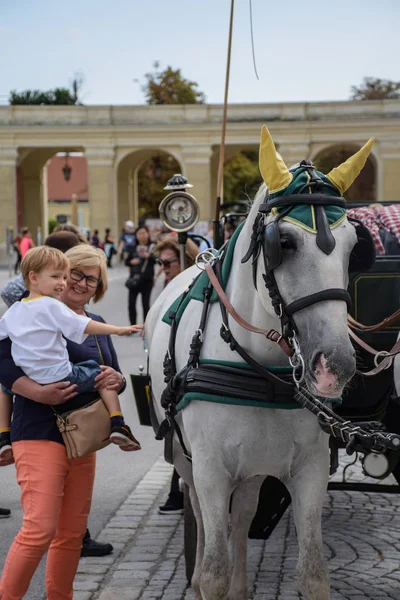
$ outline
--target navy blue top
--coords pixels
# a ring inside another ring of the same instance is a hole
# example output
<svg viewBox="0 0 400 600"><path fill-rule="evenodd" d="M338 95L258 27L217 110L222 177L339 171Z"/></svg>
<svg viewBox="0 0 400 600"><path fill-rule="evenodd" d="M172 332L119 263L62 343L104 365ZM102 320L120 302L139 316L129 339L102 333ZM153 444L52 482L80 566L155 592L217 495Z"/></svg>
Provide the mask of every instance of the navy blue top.
<svg viewBox="0 0 400 600"><path fill-rule="evenodd" d="M11 432L11 438L13 442L24 440L47 440L64 443L56 424L56 418L50 405L42 404L15 394ZM26 374L15 365L11 355L11 343L8 337L7 339L0 341L0 381L6 388L11 389L15 381ZM67 348L70 360L73 364L93 359L101 365L102 362L94 335L89 335L81 345L67 339ZM96 335L105 365L110 366L121 373L113 343L109 335ZM62 404L54 407L57 412L62 413L84 406L98 397L98 393L82 393ZM92 319L101 322L106 322L100 316L87 312L88 316Z"/></svg>

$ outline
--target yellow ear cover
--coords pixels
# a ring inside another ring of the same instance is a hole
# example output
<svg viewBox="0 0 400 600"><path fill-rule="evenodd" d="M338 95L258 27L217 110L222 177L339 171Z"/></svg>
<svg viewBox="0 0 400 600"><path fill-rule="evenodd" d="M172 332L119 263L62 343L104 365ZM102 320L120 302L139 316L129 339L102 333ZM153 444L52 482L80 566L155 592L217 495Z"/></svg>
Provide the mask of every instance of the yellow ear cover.
<svg viewBox="0 0 400 600"><path fill-rule="evenodd" d="M280 155L277 152L273 140L267 127L264 124L261 131L259 158L259 169L265 183L268 186L270 193L276 193L286 188L292 180L293 176L289 171Z"/></svg>
<svg viewBox="0 0 400 600"><path fill-rule="evenodd" d="M356 153L347 159L344 163L330 171L326 176L339 190L343 194L348 189L358 176L365 164L374 144L374 138L370 138L366 144Z"/></svg>

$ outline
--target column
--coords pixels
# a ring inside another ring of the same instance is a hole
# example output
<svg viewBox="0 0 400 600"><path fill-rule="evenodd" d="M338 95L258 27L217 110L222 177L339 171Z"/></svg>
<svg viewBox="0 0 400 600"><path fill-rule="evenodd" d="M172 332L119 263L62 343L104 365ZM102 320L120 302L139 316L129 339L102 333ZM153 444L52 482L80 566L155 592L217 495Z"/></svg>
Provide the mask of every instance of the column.
<svg viewBox="0 0 400 600"><path fill-rule="evenodd" d="M16 221L16 213L17 183L16 179L17 167L17 161L18 151L16 147L8 146L2 146L0 149L0 212L1 216L0 239L0 260L3 261L7 258L6 239L6 232L7 228L12 227L15 235Z"/></svg>
<svg viewBox="0 0 400 600"><path fill-rule="evenodd" d="M88 176L89 207L90 213L90 227L91 231L98 228L101 241L103 239L105 229L110 227L112 236L117 240L119 236L118 223L118 209L116 193L116 173L114 164L115 148L112 146L99 146L95 147L85 147L85 155L87 160Z"/></svg>
<svg viewBox="0 0 400 600"><path fill-rule="evenodd" d="M183 174L194 187L187 191L193 194L199 203L200 207L200 221L209 221L213 219L212 208L215 202L211 188L211 172L210 161L212 153L212 149L210 145L194 144L182 144L182 162ZM214 190L214 197L216 193Z"/></svg>
<svg viewBox="0 0 400 600"><path fill-rule="evenodd" d="M400 181L399 177L400 161L400 140L391 140L391 141L380 142L380 160L378 163L378 175L377 198L378 201L385 201L400 200Z"/></svg>
<svg viewBox="0 0 400 600"><path fill-rule="evenodd" d="M300 162L301 160L306 159L310 156L310 148L309 144L305 143L283 143L279 144L277 150L281 155L284 161L288 168L292 167L295 164Z"/></svg>

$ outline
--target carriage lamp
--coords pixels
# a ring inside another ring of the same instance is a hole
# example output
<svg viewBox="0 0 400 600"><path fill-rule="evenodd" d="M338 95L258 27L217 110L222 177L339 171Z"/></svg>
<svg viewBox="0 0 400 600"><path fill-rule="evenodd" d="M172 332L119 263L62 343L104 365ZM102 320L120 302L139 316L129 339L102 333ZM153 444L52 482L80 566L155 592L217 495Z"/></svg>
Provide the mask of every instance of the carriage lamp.
<svg viewBox="0 0 400 600"><path fill-rule="evenodd" d="M159 206L159 210L160 218L164 225L171 230L178 233L178 237L180 245L180 253L181 269L186 268L186 261L185 246L187 239L187 232L193 228L199 217L199 206L195 197L185 190L194 186L188 183L188 179L180 174L175 174L168 182L164 189L171 192L162 200Z"/></svg>

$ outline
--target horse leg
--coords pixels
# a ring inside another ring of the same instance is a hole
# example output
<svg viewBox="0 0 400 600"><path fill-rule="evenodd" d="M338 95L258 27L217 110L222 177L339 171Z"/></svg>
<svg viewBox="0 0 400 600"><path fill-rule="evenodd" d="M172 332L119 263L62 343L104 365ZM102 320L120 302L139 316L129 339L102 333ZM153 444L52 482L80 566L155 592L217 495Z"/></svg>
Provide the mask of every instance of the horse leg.
<svg viewBox="0 0 400 600"><path fill-rule="evenodd" d="M294 517L299 546L299 557L297 567L301 590L305 600L330 600L330 585L327 565L323 555L322 534L321 530L322 508L327 488L329 476L329 460L328 455L321 460L321 453L325 454L322 448L314 456L308 455L298 473L286 483L292 499Z"/></svg>
<svg viewBox="0 0 400 600"><path fill-rule="evenodd" d="M199 465L199 461L193 460L193 471L195 487L197 493L204 529L204 551L199 581L202 600L227 600L230 580L227 533L228 527L229 501L233 486L229 477L222 465L218 468L216 464L203 463Z"/></svg>
<svg viewBox="0 0 400 600"><path fill-rule="evenodd" d="M258 476L250 479L244 480L237 486L232 496L231 513L231 531L230 538L233 562L233 568L230 586L228 596L228 600L248 600L247 573L247 552L248 534L251 523L257 509L259 493L260 488L264 478Z"/></svg>
<svg viewBox="0 0 400 600"><path fill-rule="evenodd" d="M197 526L197 537L196 556L195 567L191 582L191 586L194 592L195 600L202 600L202 596L200 590L200 580L201 568L204 552L204 527L198 498L195 490L192 486L190 489L190 499Z"/></svg>

